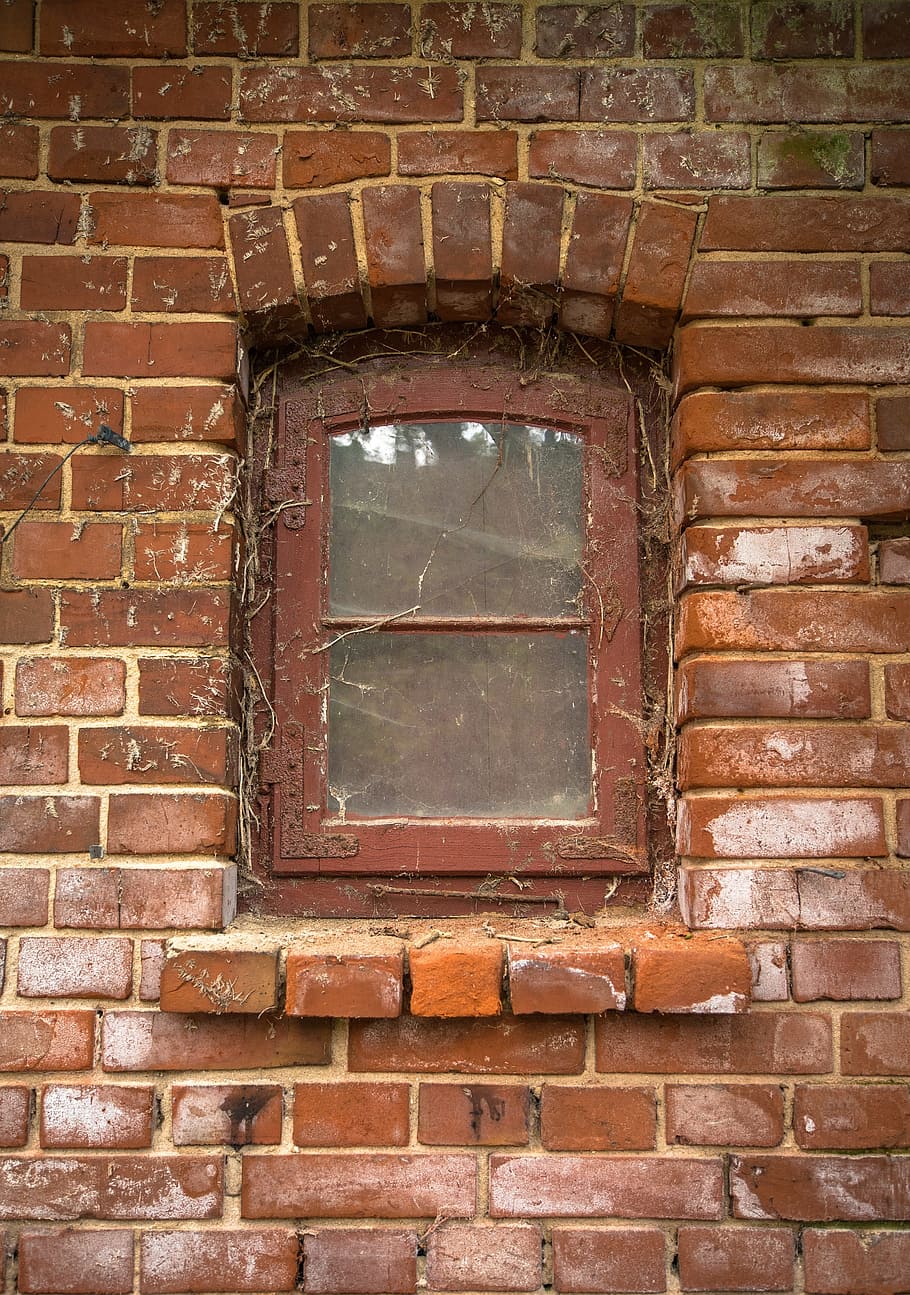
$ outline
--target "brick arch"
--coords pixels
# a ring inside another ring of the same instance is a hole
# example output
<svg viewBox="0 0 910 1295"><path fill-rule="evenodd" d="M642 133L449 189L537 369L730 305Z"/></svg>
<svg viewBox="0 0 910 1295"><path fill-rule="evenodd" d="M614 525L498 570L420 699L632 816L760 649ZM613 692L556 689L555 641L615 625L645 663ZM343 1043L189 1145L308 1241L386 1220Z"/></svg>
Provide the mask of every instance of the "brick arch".
<svg viewBox="0 0 910 1295"><path fill-rule="evenodd" d="M697 211L675 201L643 200L540 182L500 184L449 181L423 185L387 185L300 196L288 206L255 207L230 217L227 237L234 261L240 310L254 338L269 339L302 334L310 325L320 333L376 326L422 326L431 318L541 327L553 323L573 332L659 350L669 345L678 317L697 224Z"/></svg>

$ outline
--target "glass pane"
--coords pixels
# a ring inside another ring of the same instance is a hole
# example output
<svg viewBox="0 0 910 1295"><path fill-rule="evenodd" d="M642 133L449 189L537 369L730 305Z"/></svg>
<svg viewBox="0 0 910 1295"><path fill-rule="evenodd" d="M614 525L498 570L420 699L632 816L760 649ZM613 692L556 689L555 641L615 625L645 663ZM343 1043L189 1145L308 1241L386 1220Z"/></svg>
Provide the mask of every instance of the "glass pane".
<svg viewBox="0 0 910 1295"><path fill-rule="evenodd" d="M581 818L589 812L591 777L586 660L587 636L583 633L368 633L338 641L330 648L330 698L328 740L328 811L348 817L411 816Z"/></svg>
<svg viewBox="0 0 910 1295"><path fill-rule="evenodd" d="M330 613L336 615L387 615L413 608L418 615L554 616L579 614L581 586L582 502L582 442L578 436L536 427L501 423L446 422L380 426L330 437Z"/></svg>

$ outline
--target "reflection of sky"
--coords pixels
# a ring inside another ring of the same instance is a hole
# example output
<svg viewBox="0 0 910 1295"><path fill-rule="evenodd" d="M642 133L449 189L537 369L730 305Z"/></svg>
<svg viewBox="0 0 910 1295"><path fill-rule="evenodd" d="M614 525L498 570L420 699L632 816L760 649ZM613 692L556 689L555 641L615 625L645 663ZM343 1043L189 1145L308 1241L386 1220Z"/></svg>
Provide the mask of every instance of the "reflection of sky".
<svg viewBox="0 0 910 1295"><path fill-rule="evenodd" d="M381 424L347 433L335 434L332 442L341 447L360 446L367 461L390 466L396 462L399 454L406 454L419 467L432 466L438 462L438 454L425 425L416 423L404 425ZM457 423L433 424L435 431L441 426L453 429L464 442L483 444L485 449L498 452L498 441L489 428L499 434L520 433L536 446L543 446L546 441L576 441L576 436L535 426L508 424L488 424L472 421Z"/></svg>

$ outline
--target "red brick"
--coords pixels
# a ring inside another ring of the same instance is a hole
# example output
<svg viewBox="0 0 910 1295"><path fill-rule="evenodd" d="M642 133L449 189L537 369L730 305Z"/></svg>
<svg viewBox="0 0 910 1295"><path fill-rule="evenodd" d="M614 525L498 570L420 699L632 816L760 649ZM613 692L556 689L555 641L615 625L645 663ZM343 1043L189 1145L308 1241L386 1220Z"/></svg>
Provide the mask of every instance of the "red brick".
<svg viewBox="0 0 910 1295"><path fill-rule="evenodd" d="M9 725L0 732L0 785L47 785L66 782L68 777L68 735L66 729L56 726L27 726Z"/></svg>
<svg viewBox="0 0 910 1295"><path fill-rule="evenodd" d="M870 716L871 702L868 665L864 661L783 660L752 658L745 660L705 657L682 662L677 675L677 722L682 723L692 718L711 717L723 718L754 717L861 719Z"/></svg>
<svg viewBox="0 0 910 1295"><path fill-rule="evenodd" d="M410 1010L413 1016L446 1017L477 1017L498 1015L501 1011L501 989L503 969L503 950L499 941L475 946L451 946L441 942L422 948L410 948L409 965L412 988Z"/></svg>
<svg viewBox="0 0 910 1295"><path fill-rule="evenodd" d="M683 939L668 937L648 938L647 932L633 947L634 1004L636 1012L683 1013L726 1013L744 1011L748 1007L751 988L751 968L744 947L739 940L688 935Z"/></svg>
<svg viewBox="0 0 910 1295"><path fill-rule="evenodd" d="M646 201L639 210L621 303L617 312L616 339L625 343L650 347L664 347L669 340L680 308L697 218L693 211Z"/></svg>
<svg viewBox="0 0 910 1295"><path fill-rule="evenodd" d="M577 1150L622 1151L654 1149L656 1134L656 1103L654 1090L645 1088L575 1087L544 1085L541 1096L541 1141L544 1148L551 1151Z"/></svg>
<svg viewBox="0 0 910 1295"><path fill-rule="evenodd" d="M133 1290L133 1233L128 1230L92 1229L67 1229L63 1230L21 1231L19 1239L19 1291L38 1294L49 1291L67 1292L76 1295L125 1295Z"/></svg>
<svg viewBox="0 0 910 1295"><path fill-rule="evenodd" d="M0 1146L7 1147L24 1146L28 1139L31 1105L31 1091L28 1087L4 1085L0 1090Z"/></svg>
<svg viewBox="0 0 910 1295"><path fill-rule="evenodd" d="M906 1282L906 1273L910 1264L910 1231L875 1232L860 1230L805 1228L802 1234L806 1290L816 1295L895 1295Z"/></svg>
<svg viewBox="0 0 910 1295"><path fill-rule="evenodd" d="M10 124L0 127L0 175L11 178L34 179L38 174L38 165L39 135L37 127L28 125Z"/></svg>
<svg viewBox="0 0 910 1295"><path fill-rule="evenodd" d="M633 53L635 20L634 6L628 4L584 6L563 5L538 8L536 18L536 36L535 51L539 58L567 59L609 59L628 56Z"/></svg>
<svg viewBox="0 0 910 1295"><path fill-rule="evenodd" d="M894 195L865 197L764 195L758 198L748 196L718 195L709 200L707 217L700 243L701 250L784 251L873 251L877 252L910 250L910 236L907 231L910 199ZM788 381L784 376L776 381Z"/></svg>
<svg viewBox="0 0 910 1295"><path fill-rule="evenodd" d="M705 71L705 115L707 120L759 123L831 123L865 121L904 121L910 119L910 95L901 68L869 65L818 67L782 64L733 64L708 67Z"/></svg>
<svg viewBox="0 0 910 1295"><path fill-rule="evenodd" d="M9 927L44 926L47 921L50 871L45 868L19 868L12 867L0 869L0 926Z"/></svg>
<svg viewBox="0 0 910 1295"><path fill-rule="evenodd" d="M685 1291L792 1291L794 1281L795 1237L788 1228L681 1227L678 1234L678 1259L681 1289Z"/></svg>
<svg viewBox="0 0 910 1295"><path fill-rule="evenodd" d="M0 1210L7 1218L76 1220L88 1217L109 1220L219 1219L223 1206L222 1164L220 1158L204 1156L123 1155L98 1157L24 1157L0 1161Z"/></svg>
<svg viewBox="0 0 910 1295"><path fill-rule="evenodd" d="M901 997L900 946L892 941L870 941L827 940L811 943L804 942L794 943L791 955L794 999L800 1003L821 999L843 1000L864 999L892 999Z"/></svg>
<svg viewBox="0 0 910 1295"><path fill-rule="evenodd" d="M886 853L881 802L877 798L839 797L830 796L820 799L796 797L747 797L739 796L703 796L683 802L678 824L677 841L680 853L699 858L822 858L880 857Z"/></svg>
<svg viewBox="0 0 910 1295"><path fill-rule="evenodd" d="M833 8L824 0L764 0L751 9L752 57L757 59L824 58L854 55L854 25L852 12Z"/></svg>
<svg viewBox="0 0 910 1295"><path fill-rule="evenodd" d="M411 52L411 18L409 5L393 3L374 3L367 6L337 2L328 4L315 3L308 6L309 53L311 59L386 58L407 57Z"/></svg>
<svg viewBox="0 0 910 1295"><path fill-rule="evenodd" d="M410 1086L405 1083L389 1083L327 1082L295 1084L293 1114L293 1138L295 1145L306 1147L404 1146L409 1143L409 1106Z"/></svg>
<svg viewBox="0 0 910 1295"><path fill-rule="evenodd" d="M167 180L173 184L216 187L247 186L254 188L270 188L274 187L278 144L277 136L270 133L242 133L235 131L213 131L176 129L169 132L167 150Z"/></svg>
<svg viewBox="0 0 910 1295"><path fill-rule="evenodd" d="M362 198L368 276L371 293L373 321L380 326L424 324L426 316L426 275L419 191L414 188L398 186L365 189Z"/></svg>
<svg viewBox="0 0 910 1295"><path fill-rule="evenodd" d="M18 579L98 580L120 577L122 558L122 528L118 525L81 525L70 522L54 522L26 521L18 529L14 543L13 574Z"/></svg>
<svg viewBox="0 0 910 1295"><path fill-rule="evenodd" d="M756 1219L782 1218L809 1222L899 1220L907 1218L910 1207L910 1157L862 1156L854 1157L791 1155L734 1157L731 1162L730 1178L734 1217Z"/></svg>
<svg viewBox="0 0 910 1295"><path fill-rule="evenodd" d="M343 953L322 954L291 948L287 958L287 995L285 1011L292 1016L395 1017L401 1013L403 966L403 955L400 949L385 953L347 955Z"/></svg>
<svg viewBox="0 0 910 1295"><path fill-rule="evenodd" d="M59 455L41 454L0 453L0 505L6 510L11 511L24 509L35 499L35 508L60 508L61 486L59 475L52 476L50 483L44 483L53 470L60 467L61 459Z"/></svg>
<svg viewBox="0 0 910 1295"><path fill-rule="evenodd" d="M278 1229L232 1231L222 1228L208 1231L150 1231L143 1233L140 1242L140 1289L148 1295L213 1291L220 1285L237 1292L280 1292L296 1290L298 1239L293 1231Z"/></svg>
<svg viewBox="0 0 910 1295"><path fill-rule="evenodd" d="M226 645L228 630L229 596L221 590L186 590L173 589L165 591L151 590L105 590L92 594L67 591L61 597L61 625L68 647L130 646L135 645L162 647L173 646L219 647Z"/></svg>
<svg viewBox="0 0 910 1295"><path fill-rule="evenodd" d="M236 308L228 263L225 257L137 257L134 264L131 303L133 310L155 312L231 313Z"/></svg>
<svg viewBox="0 0 910 1295"><path fill-rule="evenodd" d="M895 664L885 666L885 696L886 712L891 719L910 720L910 666L903 664Z"/></svg>
<svg viewBox="0 0 910 1295"><path fill-rule="evenodd" d="M92 322L86 323L83 369L87 376L183 377L232 378L236 372L237 326L232 322L212 321L175 324L151 323Z"/></svg>
<svg viewBox="0 0 910 1295"><path fill-rule="evenodd" d="M866 527L856 526L718 527L704 526L690 527L683 536L679 554L678 586L721 585L741 587L751 584L867 583L869 579L869 551ZM708 484L709 498L703 503L697 492L700 481L706 479L697 462L686 464L677 482L679 508L691 516L698 514L722 516L731 512L744 516L764 511L773 515L816 512L824 516L818 495L807 486L812 479L811 463L792 485L793 494L808 496L812 504L785 509L788 482L785 477L781 490L782 500L773 489L775 472L768 471L770 497L751 509L741 504L738 489L742 479L744 496L763 492L752 474L725 473L716 460L710 461L721 469L721 480L712 494L713 480Z"/></svg>
<svg viewBox="0 0 910 1295"><path fill-rule="evenodd" d="M232 78L230 66L182 67L170 64L165 66L136 66L132 72L132 110L134 118L166 120L229 120L231 109ZM201 11L205 6L199 4L193 14L198 29Z"/></svg>
<svg viewBox="0 0 910 1295"><path fill-rule="evenodd" d="M872 314L896 316L907 314L910 309L910 278L907 273L908 266L902 263L884 262L874 262L870 267L870 293Z"/></svg>
<svg viewBox="0 0 910 1295"><path fill-rule="evenodd" d="M666 1290L666 1241L663 1233L657 1228L612 1228L608 1229L553 1228L552 1237L555 1288L561 1292L585 1292L629 1289L639 1292L662 1292Z"/></svg>
<svg viewBox="0 0 910 1295"><path fill-rule="evenodd" d="M452 1223L448 1223L433 1232L427 1239L427 1285L430 1290L461 1291L485 1290L489 1292L537 1290L541 1282L541 1235L536 1227L521 1225L505 1225L490 1229Z"/></svg>
<svg viewBox="0 0 910 1295"><path fill-rule="evenodd" d="M26 256L22 259L20 301L23 310L122 310L126 303L127 259L103 257L73 259L56 256Z"/></svg>
<svg viewBox="0 0 910 1295"><path fill-rule="evenodd" d="M111 192L94 192L89 197L91 224L90 242L118 246L151 246L181 248L224 248L224 238L221 208L215 195L153 194L146 195Z"/></svg>
<svg viewBox="0 0 910 1295"><path fill-rule="evenodd" d="M842 262L754 261L700 261L693 268L688 284L681 319L721 317L812 317L820 315L858 315L863 307L859 265ZM761 436L762 429L756 426L755 432Z"/></svg>
<svg viewBox="0 0 910 1295"><path fill-rule="evenodd" d="M421 5L421 20L418 39L418 53L425 58L516 58L520 56L522 43L522 13L519 5L493 3L479 9L470 3L440 3L435 1Z"/></svg>
<svg viewBox="0 0 910 1295"><path fill-rule="evenodd" d="M669 1144L717 1146L747 1146L768 1147L780 1145L784 1134L784 1091L780 1085L738 1084L685 1085L667 1084L666 1089L666 1137Z"/></svg>
<svg viewBox="0 0 910 1295"><path fill-rule="evenodd" d="M658 1157L648 1159L632 1157L568 1155L555 1157L499 1155L490 1157L490 1217L597 1217L605 1214L619 1218L721 1218L723 1206L722 1164L719 1160Z"/></svg>
<svg viewBox="0 0 910 1295"><path fill-rule="evenodd" d="M863 50L865 58L869 59L910 57L910 22L902 7L894 4L892 0L863 0Z"/></svg>
<svg viewBox="0 0 910 1295"><path fill-rule="evenodd" d="M841 1044L841 1067L843 1075L881 1075L886 1076L910 1074L910 1019L905 1012L897 1011L845 1013L842 1019Z"/></svg>
<svg viewBox="0 0 910 1295"><path fill-rule="evenodd" d="M368 1021L351 1025L349 1045L349 1068L352 1072L397 1070L401 1071L512 1074L580 1073L585 1051L583 1024L577 1017L543 1017L480 1019L466 1021L422 1019L408 1016L391 1021Z"/></svg>
<svg viewBox="0 0 910 1295"><path fill-rule="evenodd" d="M330 331L341 328L359 328L365 326L367 318L361 293L350 206L347 195L338 193L306 196L295 200L293 207L300 243L300 258L308 295L308 303L314 327L319 331Z"/></svg>
<svg viewBox="0 0 910 1295"><path fill-rule="evenodd" d="M505 188L506 206L504 219L500 279L501 300L497 317L502 323L544 327L554 313L556 286L559 275L559 253L564 197L562 188L530 183L510 183Z"/></svg>
<svg viewBox="0 0 910 1295"><path fill-rule="evenodd" d="M151 14L141 0L122 0L115 13L98 0L83 0L74 13L70 0L46 0L42 5L39 28L39 49L42 54L69 56L167 57L186 55L186 19L184 7L178 0L163 0Z"/></svg>
<svg viewBox="0 0 910 1295"><path fill-rule="evenodd" d="M0 49L6 52L32 52L34 37L34 15L35 5L34 0L7 0L0 12Z"/></svg>
<svg viewBox="0 0 910 1295"><path fill-rule="evenodd" d="M71 329L68 324L38 322L23 319L0 321L0 376L64 376L69 373Z"/></svg>
<svg viewBox="0 0 910 1295"><path fill-rule="evenodd" d="M517 179L517 132L505 130L487 130L459 131L434 130L402 133L398 139L398 173L402 175L469 174L498 176L505 179ZM334 133L328 137L334 149L338 149L338 135ZM292 136L289 131L285 144L285 154ZM349 138L356 140L363 137L360 133ZM425 4L423 13L434 6ZM285 175L285 184L292 183Z"/></svg>
<svg viewBox="0 0 910 1295"><path fill-rule="evenodd" d="M795 1138L798 1146L811 1150L829 1149L906 1148L910 1139L910 1091L905 1083L884 1085L797 1086L794 1095L793 1125Z"/></svg>
<svg viewBox="0 0 910 1295"><path fill-rule="evenodd" d="M476 73L476 116L478 121L576 121L579 116L579 71L569 67L523 66L480 66Z"/></svg>
<svg viewBox="0 0 910 1295"><path fill-rule="evenodd" d="M560 323L563 328L605 338L609 337L612 327L615 301L626 250L627 235L632 213L632 200L614 195L579 192L576 198L562 281L563 291L560 303Z"/></svg>
<svg viewBox="0 0 910 1295"><path fill-rule="evenodd" d="M509 944L509 980L511 1007L514 1014L568 1012L585 1014L614 1009L622 1010L626 1004L624 952L621 945L604 942L592 947L525 949Z"/></svg>
<svg viewBox="0 0 910 1295"><path fill-rule="evenodd" d="M877 442L879 449L883 451L895 451L910 448L910 398L901 396L880 398L876 403Z"/></svg>
<svg viewBox="0 0 910 1295"><path fill-rule="evenodd" d="M832 1065L831 1023L826 1013L775 1012L720 1016L603 1015L596 1023L596 1070L617 1073L790 1074L829 1073Z"/></svg>
<svg viewBox="0 0 910 1295"><path fill-rule="evenodd" d="M113 854L209 854L229 856L234 848L236 824L236 802L224 795L149 793L111 796L108 831L108 851Z"/></svg>
<svg viewBox="0 0 910 1295"><path fill-rule="evenodd" d="M35 1011L0 1011L0 1072L82 1070L92 1067L95 1011Z"/></svg>
<svg viewBox="0 0 910 1295"><path fill-rule="evenodd" d="M246 1155L243 1162L241 1209L243 1218L297 1218L312 1214L328 1218L401 1218L429 1216L470 1217L475 1212L476 1170L474 1158L470 1155L337 1153L304 1155Z"/></svg>
<svg viewBox="0 0 910 1295"><path fill-rule="evenodd" d="M59 870L55 895L54 922L56 926L94 929L181 928L220 928L232 919L235 887L232 872L219 869L101 868Z"/></svg>
<svg viewBox="0 0 910 1295"><path fill-rule="evenodd" d="M90 182L113 184L150 185L157 181L158 133L145 126L129 128L81 125L56 127L51 131L47 166L49 178L57 181Z"/></svg>
<svg viewBox="0 0 910 1295"><path fill-rule="evenodd" d="M107 1012L103 1025L102 1044L102 1065L105 1070L117 1072L255 1069L295 1065L326 1065L330 1056L330 1038L327 1023L237 1016L216 1017L142 1011Z"/></svg>
<svg viewBox="0 0 910 1295"><path fill-rule="evenodd" d="M743 15L736 5L718 5L709 10L709 18L688 4L648 5L642 17L643 51L645 58L739 58L744 54Z"/></svg>
<svg viewBox="0 0 910 1295"><path fill-rule="evenodd" d="M284 185L291 188L324 187L366 177L385 176L391 172L391 147L388 135L370 131L343 132L333 131L288 131L285 135L282 151Z"/></svg>
<svg viewBox="0 0 910 1295"><path fill-rule="evenodd" d="M231 217L230 228L240 309L254 321L269 320L272 326L296 326L303 329L303 318L299 304L287 237L280 208L274 207L266 210L252 209Z"/></svg>
<svg viewBox="0 0 910 1295"><path fill-rule="evenodd" d="M0 191L0 238L7 242L22 242L48 244L73 244L80 211L80 200L77 195L68 193L37 193L28 191L10 192Z"/></svg>
<svg viewBox="0 0 910 1295"><path fill-rule="evenodd" d="M87 851L89 846L99 841L100 802L96 797L66 795L40 796L0 795L0 851L15 853L77 853Z"/></svg>
<svg viewBox="0 0 910 1295"><path fill-rule="evenodd" d="M417 1287L417 1233L380 1230L315 1229L307 1231L303 1238L304 1290L316 1294L341 1291L369 1295L392 1295L415 1291Z"/></svg>
<svg viewBox="0 0 910 1295"><path fill-rule="evenodd" d="M129 111L129 68L125 66L102 66L45 61L7 61L4 68L3 88L0 92L0 109L5 114L26 117L71 119L74 113L78 121L88 118L118 119ZM59 4L69 6L69 0L58 0Z"/></svg>
<svg viewBox="0 0 910 1295"><path fill-rule="evenodd" d="M50 592L45 589L0 592L0 639L7 644L49 643L54 633L54 606Z"/></svg>
<svg viewBox="0 0 910 1295"><path fill-rule="evenodd" d="M255 4L237 3L228 7L217 1L197 4L194 9L194 53L205 55L221 54L260 58L268 56L293 57L299 53L299 28L300 12L297 3L272 2Z"/></svg>
<svg viewBox="0 0 910 1295"><path fill-rule="evenodd" d="M698 592L687 595L681 602L677 655L696 649L735 650L906 652L910 643L910 596L902 592L882 592L791 590L758 590L745 594L726 592Z"/></svg>
<svg viewBox="0 0 910 1295"><path fill-rule="evenodd" d="M151 1146L154 1118L154 1089L150 1087L130 1087L110 1085L70 1086L48 1084L43 1090L41 1106L40 1143L43 1148L60 1149L137 1149Z"/></svg>
<svg viewBox="0 0 910 1295"><path fill-rule="evenodd" d="M865 157L864 138L859 132L803 132L793 133L765 132L759 137L757 153L758 183L760 187L776 189L820 188L862 188L865 176Z"/></svg>
<svg viewBox="0 0 910 1295"><path fill-rule="evenodd" d="M118 785L133 783L205 783L228 784L231 779L230 733L227 729L145 728L135 726L111 728L83 728L79 735L79 768L83 784Z"/></svg>
<svg viewBox="0 0 910 1295"><path fill-rule="evenodd" d="M17 394L14 436L18 443L73 443L82 441L103 422L119 433L123 431L123 392L114 388L53 386L49 387L22 387Z"/></svg>
<svg viewBox="0 0 910 1295"><path fill-rule="evenodd" d="M677 409L672 431L674 464L690 453L731 449L868 449L871 444L871 422L868 400L865 394L823 391L748 391L744 392L696 392L684 397Z"/></svg>
<svg viewBox="0 0 910 1295"><path fill-rule="evenodd" d="M201 657L169 660L165 658L141 658L139 662L139 713L143 715L177 716L188 715L226 717L232 710L231 685L232 668L229 662L216 658Z"/></svg>
<svg viewBox="0 0 910 1295"><path fill-rule="evenodd" d="M243 439L245 413L238 391L232 386L172 386L142 387L132 393L132 421L131 436L135 444L156 441L206 441L229 445L241 443ZM179 266L182 262L170 262Z"/></svg>
<svg viewBox="0 0 910 1295"><path fill-rule="evenodd" d="M751 140L746 132L687 131L643 135L643 181L650 188L688 189L743 189L751 186Z"/></svg>
<svg viewBox="0 0 910 1295"><path fill-rule="evenodd" d="M210 524L175 523L155 523L147 527L140 527L135 536L134 576L138 581L159 581L173 584L222 582L231 579L233 543L232 527L223 525L216 533Z"/></svg>
<svg viewBox="0 0 910 1295"><path fill-rule="evenodd" d="M627 132L580 130L546 130L534 132L531 136L529 158L529 176L550 179L557 179L605 188L630 188L634 186L636 173L637 145L634 135Z"/></svg>
<svg viewBox="0 0 910 1295"><path fill-rule="evenodd" d="M95 997L121 999L128 997L132 989L132 965L133 945L129 939L100 939L64 938L32 936L21 939L18 966L18 994L23 997Z"/></svg>
<svg viewBox="0 0 910 1295"><path fill-rule="evenodd" d="M449 67L373 67L342 64L329 67L272 67L243 69L240 78L240 114L245 121L357 121L395 123L443 121L460 121L463 116L463 94L456 69Z"/></svg>
<svg viewBox="0 0 910 1295"><path fill-rule="evenodd" d="M910 735L899 726L861 725L798 725L751 726L747 731L711 725L688 727L682 738L679 759L679 780L682 787L834 786L900 786L910 755Z"/></svg>
<svg viewBox="0 0 910 1295"><path fill-rule="evenodd" d="M171 1137L175 1146L194 1145L263 1145L276 1144L281 1141L282 1111L282 1088L278 1085L212 1085L173 1085L171 1092Z"/></svg>
<svg viewBox="0 0 910 1295"><path fill-rule="evenodd" d="M871 167L872 183L883 186L910 184L910 163L907 150L907 133L897 129L873 129L872 134Z"/></svg>
<svg viewBox="0 0 910 1295"><path fill-rule="evenodd" d="M524 1085L464 1085L421 1083L419 1089L418 1141L430 1145L498 1146L509 1145L528 1145L530 1090Z"/></svg>
<svg viewBox="0 0 910 1295"><path fill-rule="evenodd" d="M432 227L436 298L436 313L444 320L487 320L492 312L493 268L489 188L485 185L442 182L432 185Z"/></svg>
<svg viewBox="0 0 910 1295"><path fill-rule="evenodd" d="M692 120L695 109L694 85L691 71L657 67L635 68L586 68L581 75L580 111L565 118L598 121L618 121L631 123Z"/></svg>
<svg viewBox="0 0 910 1295"><path fill-rule="evenodd" d="M143 1002L156 1002L159 995L161 968L163 964L165 949L165 941L142 939L140 943L140 976L138 990L139 999Z"/></svg>
<svg viewBox="0 0 910 1295"><path fill-rule="evenodd" d="M278 981L277 951L258 951L250 949L214 949L200 947L188 949L172 949L165 958L160 985L160 1004L162 1011L176 1012L261 1014L277 1007Z"/></svg>

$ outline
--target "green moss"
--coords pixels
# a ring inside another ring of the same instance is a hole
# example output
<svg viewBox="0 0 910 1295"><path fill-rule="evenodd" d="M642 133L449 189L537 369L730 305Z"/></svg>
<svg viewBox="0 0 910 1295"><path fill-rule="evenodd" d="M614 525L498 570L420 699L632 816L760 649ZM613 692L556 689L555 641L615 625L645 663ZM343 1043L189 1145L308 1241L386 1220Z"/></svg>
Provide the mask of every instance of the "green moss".
<svg viewBox="0 0 910 1295"><path fill-rule="evenodd" d="M841 132L815 133L806 132L788 137L783 144L781 151L782 157L789 160L813 164L839 184L845 184L852 178L850 169L851 135Z"/></svg>

